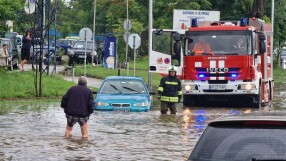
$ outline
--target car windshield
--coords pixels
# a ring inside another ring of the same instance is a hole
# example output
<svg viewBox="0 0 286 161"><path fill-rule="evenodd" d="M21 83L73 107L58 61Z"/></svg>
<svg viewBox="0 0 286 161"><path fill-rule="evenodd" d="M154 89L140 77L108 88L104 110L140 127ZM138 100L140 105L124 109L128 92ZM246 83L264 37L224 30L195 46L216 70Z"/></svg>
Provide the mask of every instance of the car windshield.
<svg viewBox="0 0 286 161"><path fill-rule="evenodd" d="M192 55L196 56L201 55L246 55L251 54L251 38L250 34L246 31L211 31L209 32L188 32L187 35L186 44L188 44L186 47L186 55Z"/></svg>
<svg viewBox="0 0 286 161"><path fill-rule="evenodd" d="M286 56L286 51L282 51L281 56Z"/></svg>
<svg viewBox="0 0 286 161"><path fill-rule="evenodd" d="M272 125L261 126L255 125L245 127L244 125L238 126L227 126L208 126L201 137L189 158L190 160L209 161L250 161L254 158L258 159L256 160L286 159L286 153L285 155L286 147L286 130L284 126L276 128Z"/></svg>
<svg viewBox="0 0 286 161"><path fill-rule="evenodd" d="M139 80L131 80L123 79L125 80L120 79L118 80L108 80L104 81L104 82L99 92L99 93L104 94L146 94L147 92L147 90L145 86L143 81Z"/></svg>
<svg viewBox="0 0 286 161"><path fill-rule="evenodd" d="M73 48L82 49L86 48L85 47L85 42L83 41L77 41L76 43L75 41ZM92 50L93 49L93 45L92 44L94 43L90 42L87 42L87 49ZM94 46L95 51L96 50L96 46Z"/></svg>
<svg viewBox="0 0 286 161"><path fill-rule="evenodd" d="M70 40L57 40L57 44L60 44L69 45L73 42Z"/></svg>

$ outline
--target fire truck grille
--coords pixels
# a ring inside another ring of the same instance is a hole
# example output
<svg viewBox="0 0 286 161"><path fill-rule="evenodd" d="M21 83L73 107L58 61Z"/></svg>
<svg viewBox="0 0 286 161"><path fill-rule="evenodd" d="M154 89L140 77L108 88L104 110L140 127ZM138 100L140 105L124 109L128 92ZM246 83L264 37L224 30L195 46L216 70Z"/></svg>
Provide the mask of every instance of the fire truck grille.
<svg viewBox="0 0 286 161"><path fill-rule="evenodd" d="M203 90L203 92L217 92L215 93L222 92L233 92L233 90L232 89L228 89L226 90Z"/></svg>
<svg viewBox="0 0 286 161"><path fill-rule="evenodd" d="M228 82L228 80L208 80L208 83L211 84L227 84Z"/></svg>
<svg viewBox="0 0 286 161"><path fill-rule="evenodd" d="M240 69L241 68L228 68L228 72L238 72ZM199 72L207 72L207 68L196 68L196 71Z"/></svg>

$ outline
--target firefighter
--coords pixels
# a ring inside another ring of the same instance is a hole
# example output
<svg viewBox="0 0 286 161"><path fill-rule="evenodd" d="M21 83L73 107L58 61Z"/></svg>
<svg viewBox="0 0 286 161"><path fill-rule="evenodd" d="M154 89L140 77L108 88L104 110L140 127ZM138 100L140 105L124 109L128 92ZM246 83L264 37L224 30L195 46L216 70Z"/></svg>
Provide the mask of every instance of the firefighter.
<svg viewBox="0 0 286 161"><path fill-rule="evenodd" d="M195 45L192 51L197 55L199 54L199 55L206 52L211 52L211 48L209 42L208 44L203 36L201 36L200 35L199 40Z"/></svg>
<svg viewBox="0 0 286 161"><path fill-rule="evenodd" d="M239 40L238 38L236 42L233 46L233 48L239 50L245 50L246 48L246 46L243 40L243 38L239 38Z"/></svg>
<svg viewBox="0 0 286 161"><path fill-rule="evenodd" d="M176 114L176 104L181 101L182 95L182 90L181 92L182 87L181 86L181 82L176 76L177 68L173 65L169 67L168 72L169 72L168 76L163 77L160 81L160 84L158 90L158 100L162 101L161 102L160 108L161 110L161 114L167 114L169 108L171 114Z"/></svg>

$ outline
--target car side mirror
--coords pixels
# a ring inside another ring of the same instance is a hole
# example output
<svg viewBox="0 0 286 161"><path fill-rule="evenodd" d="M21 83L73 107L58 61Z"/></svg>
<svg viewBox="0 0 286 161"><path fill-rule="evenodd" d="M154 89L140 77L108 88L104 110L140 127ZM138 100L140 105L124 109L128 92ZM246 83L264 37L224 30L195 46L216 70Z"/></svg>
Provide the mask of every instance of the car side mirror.
<svg viewBox="0 0 286 161"><path fill-rule="evenodd" d="M93 94L97 94L97 91L93 91Z"/></svg>

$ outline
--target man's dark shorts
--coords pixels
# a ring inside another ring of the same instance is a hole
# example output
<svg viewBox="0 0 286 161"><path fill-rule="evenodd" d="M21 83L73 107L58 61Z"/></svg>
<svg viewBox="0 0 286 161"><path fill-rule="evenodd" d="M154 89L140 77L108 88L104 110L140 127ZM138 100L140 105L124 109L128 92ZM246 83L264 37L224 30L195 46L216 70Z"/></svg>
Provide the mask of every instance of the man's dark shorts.
<svg viewBox="0 0 286 161"><path fill-rule="evenodd" d="M21 51L21 60L29 60L30 56L30 49L22 48Z"/></svg>
<svg viewBox="0 0 286 161"><path fill-rule="evenodd" d="M71 116L66 114L67 121L67 125L71 127L73 127L74 124L78 122L80 125L81 126L83 126L86 122L87 124L87 122L89 118L89 116L85 117L79 117Z"/></svg>

